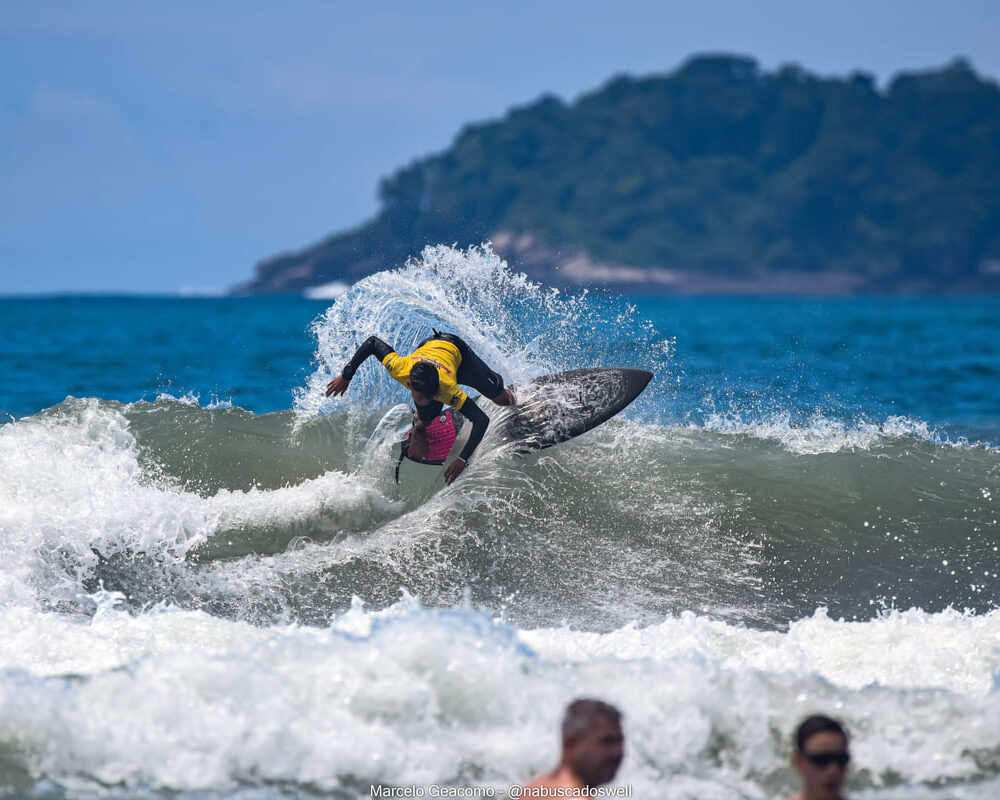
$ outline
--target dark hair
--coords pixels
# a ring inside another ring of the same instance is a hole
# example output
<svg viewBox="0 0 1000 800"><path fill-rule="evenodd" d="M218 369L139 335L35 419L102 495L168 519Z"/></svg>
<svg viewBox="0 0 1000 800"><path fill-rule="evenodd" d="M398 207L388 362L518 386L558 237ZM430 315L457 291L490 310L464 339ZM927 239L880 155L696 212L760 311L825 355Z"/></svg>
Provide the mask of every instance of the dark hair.
<svg viewBox="0 0 1000 800"><path fill-rule="evenodd" d="M840 734L847 743L849 738L846 731L840 723L829 717L822 715L811 715L801 722L796 730L795 739L796 751L802 754L808 740L813 736L822 732L834 732Z"/></svg>
<svg viewBox="0 0 1000 800"><path fill-rule="evenodd" d="M438 392L440 384L440 378L436 367L431 363L427 361L420 361L412 367L409 376L410 387L414 390L429 397L434 397Z"/></svg>
<svg viewBox="0 0 1000 800"><path fill-rule="evenodd" d="M602 716L615 722L620 722L622 716L620 711L612 705L596 699L582 698L573 701L566 709L562 724L562 736L564 741L569 738L580 736L589 730L597 717Z"/></svg>

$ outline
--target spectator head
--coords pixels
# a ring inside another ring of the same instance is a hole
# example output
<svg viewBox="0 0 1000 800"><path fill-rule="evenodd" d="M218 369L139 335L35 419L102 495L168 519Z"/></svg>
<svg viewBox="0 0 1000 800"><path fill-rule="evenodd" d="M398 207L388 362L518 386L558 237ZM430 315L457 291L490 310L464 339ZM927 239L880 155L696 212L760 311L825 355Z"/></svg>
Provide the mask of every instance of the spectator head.
<svg viewBox="0 0 1000 800"><path fill-rule="evenodd" d="M847 732L835 719L821 715L814 715L803 720L796 730L793 763L802 780L802 800L838 800L847 772L847 766L850 759Z"/></svg>
<svg viewBox="0 0 1000 800"><path fill-rule="evenodd" d="M562 762L586 787L595 787L613 780L624 756L624 738L621 726L621 713L613 706L595 699L577 699L567 707L562 724Z"/></svg>

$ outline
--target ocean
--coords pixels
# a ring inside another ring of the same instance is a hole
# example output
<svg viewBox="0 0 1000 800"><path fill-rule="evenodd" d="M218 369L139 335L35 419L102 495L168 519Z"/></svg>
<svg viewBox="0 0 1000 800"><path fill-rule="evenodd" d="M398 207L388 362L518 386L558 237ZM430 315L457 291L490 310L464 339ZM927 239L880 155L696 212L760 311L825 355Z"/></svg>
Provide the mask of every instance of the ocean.
<svg viewBox="0 0 1000 800"><path fill-rule="evenodd" d="M1000 298L625 297L599 292L569 294L534 285L487 250L437 247L406 266L372 275L335 299L66 297L0 300L0 796L40 798L369 798L375 787L469 790L499 795L556 764L561 711L578 695L603 698L623 710L627 752L616 782L640 798L720 800L788 797L798 786L789 761L793 727L809 712L834 714L852 733L851 797L897 800L996 799L1000 788ZM375 333L405 353L433 328L458 333L514 386L544 373L594 365L642 367L656 374L646 391L619 417L569 443L524 457L485 442L455 485L416 490L393 481L391 450L407 426L407 393L372 360L362 366L344 399L327 400L322 390L365 337Z"/></svg>

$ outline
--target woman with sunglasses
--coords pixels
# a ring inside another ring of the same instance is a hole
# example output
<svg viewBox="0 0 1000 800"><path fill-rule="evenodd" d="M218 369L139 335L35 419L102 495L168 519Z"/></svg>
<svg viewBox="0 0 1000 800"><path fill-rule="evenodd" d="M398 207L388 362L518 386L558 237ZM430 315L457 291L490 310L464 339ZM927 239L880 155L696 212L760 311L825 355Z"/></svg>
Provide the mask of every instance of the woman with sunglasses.
<svg viewBox="0 0 1000 800"><path fill-rule="evenodd" d="M791 800L844 800L841 789L845 781L850 758L847 733L837 721L821 715L807 717L797 728L795 740L795 751L792 761L802 780L802 792Z"/></svg>

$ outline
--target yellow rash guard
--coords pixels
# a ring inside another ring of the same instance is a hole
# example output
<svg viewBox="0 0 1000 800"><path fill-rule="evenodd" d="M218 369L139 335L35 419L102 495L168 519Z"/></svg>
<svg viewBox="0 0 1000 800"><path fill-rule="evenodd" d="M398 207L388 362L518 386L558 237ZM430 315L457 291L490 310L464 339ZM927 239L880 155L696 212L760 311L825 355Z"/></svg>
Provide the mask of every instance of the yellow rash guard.
<svg viewBox="0 0 1000 800"><path fill-rule="evenodd" d="M450 342L434 339L423 344L408 356L401 356L394 352L390 352L382 359L382 363L393 378L402 384L406 385L410 372L415 364L422 360L433 362L437 368L440 383L438 392L432 399L460 410L467 399L465 392L459 388L456 379L462 357L457 346Z"/></svg>
<svg viewBox="0 0 1000 800"><path fill-rule="evenodd" d="M423 359L436 364L439 380L439 391L427 405L416 406L418 418L426 422L440 414L443 403L460 410L472 426L472 431L458 458L467 461L481 440L489 424L489 417L458 386L457 381L461 366L464 385L470 385L489 397L496 397L503 388L503 377L488 368L461 340L443 333L440 339L435 330L435 338L427 340L408 356L399 356L390 345L373 335L365 340L342 370L341 378L349 382L363 362L371 355L376 355L393 378L405 385L413 367Z"/></svg>

